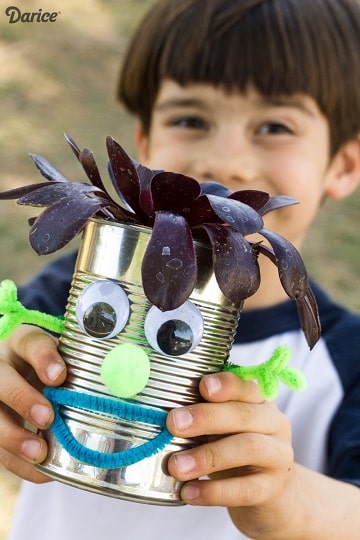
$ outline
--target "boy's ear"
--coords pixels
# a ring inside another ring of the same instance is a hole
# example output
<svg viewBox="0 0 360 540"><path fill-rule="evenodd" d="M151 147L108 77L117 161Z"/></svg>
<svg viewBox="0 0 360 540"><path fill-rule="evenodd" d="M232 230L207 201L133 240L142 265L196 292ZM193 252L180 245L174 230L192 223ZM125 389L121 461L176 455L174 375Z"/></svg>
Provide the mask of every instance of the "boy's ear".
<svg viewBox="0 0 360 540"><path fill-rule="evenodd" d="M334 200L340 200L347 197L356 190L360 183L360 134L358 137L346 143L338 152L334 158L330 166L331 171L329 183L325 190L328 197Z"/></svg>
<svg viewBox="0 0 360 540"><path fill-rule="evenodd" d="M137 157L140 162L145 165L148 160L149 156L149 138L144 129L143 125L137 120L135 127L135 132L134 136L135 138L135 143L137 151Z"/></svg>

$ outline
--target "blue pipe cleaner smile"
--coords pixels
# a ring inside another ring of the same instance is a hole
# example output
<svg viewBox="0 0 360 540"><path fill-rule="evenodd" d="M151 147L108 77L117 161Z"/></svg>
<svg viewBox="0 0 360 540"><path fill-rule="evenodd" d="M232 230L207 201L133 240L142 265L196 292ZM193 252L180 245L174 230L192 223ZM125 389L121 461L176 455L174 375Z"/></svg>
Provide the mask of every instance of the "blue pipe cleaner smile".
<svg viewBox="0 0 360 540"><path fill-rule="evenodd" d="M173 437L166 427L166 421L167 413L162 411L147 408L125 402L121 402L111 399L78 392L62 388L47 387L43 390L45 396L51 403L54 409L55 417L52 427L52 431L59 442L70 455L81 462L105 469L114 469L131 465L158 452L171 442ZM96 451L85 447L76 440L62 417L60 410L61 406L66 406L96 412L110 414L126 420L138 421L160 427L161 431L156 437L140 446L119 452L109 453Z"/></svg>

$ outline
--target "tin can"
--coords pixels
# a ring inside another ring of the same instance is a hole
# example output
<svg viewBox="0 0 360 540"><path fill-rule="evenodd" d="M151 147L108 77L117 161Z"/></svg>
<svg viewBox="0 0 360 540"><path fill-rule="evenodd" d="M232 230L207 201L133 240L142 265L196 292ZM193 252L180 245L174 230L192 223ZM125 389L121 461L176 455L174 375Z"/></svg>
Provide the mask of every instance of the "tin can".
<svg viewBox="0 0 360 540"><path fill-rule="evenodd" d="M116 398L104 384L100 376L103 359L109 351L120 343L135 343L146 350L150 358L150 375L146 385L139 394L131 397L130 402L150 410L166 413L173 408L197 403L200 399L198 387L201 376L221 369L230 352L241 308L232 304L219 289L213 271L211 247L205 243L194 242L198 268L197 282L189 300L200 311L203 321L203 332L199 343L192 351L176 356L162 354L150 346L144 330L144 322L151 306L143 291L141 275L141 264L152 230L144 227L92 219L86 226L79 250L65 316L65 328L60 338L60 351L67 365L68 375L64 388L83 395L96 396L101 400L104 396L123 402L124 398ZM172 453L187 449L202 442L201 438L189 439L173 438L161 451L130 465L112 468L91 465L73 457L56 438L51 429L43 433L50 447L47 458L37 469L50 477L79 488L105 495L132 501L162 505L181 505L180 490L182 484L167 473L167 460ZM136 420L127 420L116 415L63 405L60 414L72 437L84 447L107 455L137 448L159 435L160 427ZM123 330L110 339L99 339L86 333L79 323L77 311L79 300L85 288L94 283L106 280L118 283L128 296L129 314Z"/></svg>

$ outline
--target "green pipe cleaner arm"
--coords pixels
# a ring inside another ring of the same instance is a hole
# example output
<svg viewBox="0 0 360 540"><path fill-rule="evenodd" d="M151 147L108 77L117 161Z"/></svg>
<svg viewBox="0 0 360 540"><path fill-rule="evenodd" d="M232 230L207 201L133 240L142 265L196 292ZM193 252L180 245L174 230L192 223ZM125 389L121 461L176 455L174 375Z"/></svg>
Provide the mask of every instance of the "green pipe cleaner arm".
<svg viewBox="0 0 360 540"><path fill-rule="evenodd" d="M0 341L7 339L17 327L23 324L32 324L53 332L59 334L63 331L64 326L64 322L63 318L58 317L35 310L30 310L23 306L17 298L17 288L14 282L7 278L0 283L0 315L3 315L0 318Z"/></svg>
<svg viewBox="0 0 360 540"><path fill-rule="evenodd" d="M288 367L291 356L291 350L285 345L280 345L274 351L270 359L262 363L255 366L241 366L228 363L224 365L223 371L232 372L244 380L256 380L258 384L260 392L266 400L272 400L277 397L279 389L279 381L292 390L304 390L307 385L305 377L298 369Z"/></svg>

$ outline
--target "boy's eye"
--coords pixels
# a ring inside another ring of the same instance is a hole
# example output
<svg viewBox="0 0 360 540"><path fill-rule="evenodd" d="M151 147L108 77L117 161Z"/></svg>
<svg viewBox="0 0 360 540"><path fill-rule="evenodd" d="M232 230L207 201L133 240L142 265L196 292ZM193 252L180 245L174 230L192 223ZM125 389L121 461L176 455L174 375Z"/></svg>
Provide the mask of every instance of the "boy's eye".
<svg viewBox="0 0 360 540"><path fill-rule="evenodd" d="M288 134L292 133L292 131L289 127L284 124L275 122L269 122L262 124L258 130L259 135L269 135Z"/></svg>
<svg viewBox="0 0 360 540"><path fill-rule="evenodd" d="M181 117L176 119L171 123L175 126L182 127L189 129L205 129L207 128L207 124L204 120L199 117L193 116L183 116Z"/></svg>

